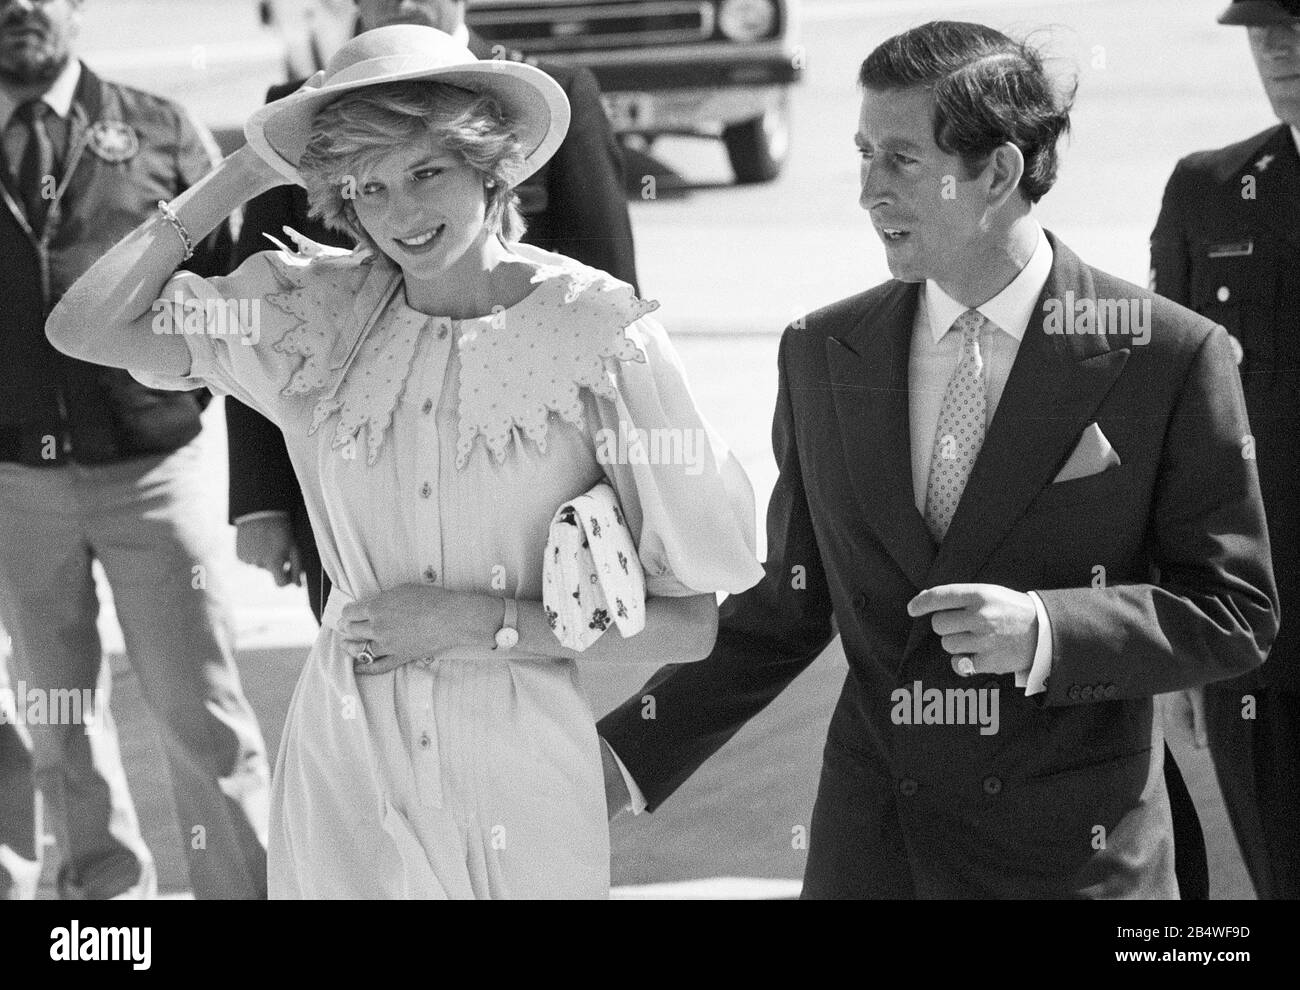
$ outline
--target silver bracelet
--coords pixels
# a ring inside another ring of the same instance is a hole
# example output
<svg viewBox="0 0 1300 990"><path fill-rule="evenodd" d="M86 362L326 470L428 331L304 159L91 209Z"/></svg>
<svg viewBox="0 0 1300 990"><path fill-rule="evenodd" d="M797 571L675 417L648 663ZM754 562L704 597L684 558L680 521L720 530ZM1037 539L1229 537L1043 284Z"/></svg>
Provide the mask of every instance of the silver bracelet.
<svg viewBox="0 0 1300 990"><path fill-rule="evenodd" d="M166 201L160 200L157 205L162 216L170 223L182 242L185 253L182 261L187 261L194 256L194 245L192 239L175 212Z"/></svg>

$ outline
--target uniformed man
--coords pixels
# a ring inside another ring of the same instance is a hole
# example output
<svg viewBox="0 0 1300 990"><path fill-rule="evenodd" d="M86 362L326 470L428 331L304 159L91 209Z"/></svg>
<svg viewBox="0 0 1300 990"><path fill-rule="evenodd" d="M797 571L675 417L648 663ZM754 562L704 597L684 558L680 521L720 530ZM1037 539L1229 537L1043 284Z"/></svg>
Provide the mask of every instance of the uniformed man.
<svg viewBox="0 0 1300 990"><path fill-rule="evenodd" d="M100 79L72 55L83 0L0 0L0 253L5 269L0 316L0 620L13 638L15 717L0 724L0 889L30 897L40 871L31 779L44 797L62 854L57 891L67 898L147 897L156 887L152 857L140 834L108 709L92 563L99 560L112 587L129 657L147 703L159 720L193 890L198 897L250 898L265 895L265 823L268 777L263 740L234 666L232 625L217 563L224 522L207 504L199 404L192 393L159 392L136 383L127 372L67 358L47 343L43 324L61 294L111 246L212 168L215 150L210 137L171 102ZM193 270L221 275L229 264L229 232L195 248ZM31 760L17 729L22 724L32 735Z"/></svg>
<svg viewBox="0 0 1300 990"><path fill-rule="evenodd" d="M1218 19L1221 24L1246 26L1252 55L1279 124L1226 148L1193 154L1179 162L1167 186L1152 240L1152 275L1156 291L1217 321L1232 333L1253 435L1242 439L1242 456L1257 459L1284 621L1270 656L1258 674L1205 687L1203 699L1191 698L1192 711L1203 712L1205 732L1229 814L1258 895L1262 898L1300 898L1300 619L1300 497L1300 251L1300 0L1234 0Z"/></svg>

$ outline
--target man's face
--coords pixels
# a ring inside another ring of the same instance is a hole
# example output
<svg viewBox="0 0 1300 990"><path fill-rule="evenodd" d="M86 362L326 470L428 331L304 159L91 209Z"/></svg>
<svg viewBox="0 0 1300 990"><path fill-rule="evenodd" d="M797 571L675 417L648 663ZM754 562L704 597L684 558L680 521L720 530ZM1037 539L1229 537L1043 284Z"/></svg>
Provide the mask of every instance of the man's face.
<svg viewBox="0 0 1300 990"><path fill-rule="evenodd" d="M1252 26L1248 28L1251 51L1262 80L1265 91L1278 118L1285 123L1300 127L1300 18L1294 18L1289 25Z"/></svg>
<svg viewBox="0 0 1300 990"><path fill-rule="evenodd" d="M81 0L0 0L0 81L20 86L38 86L52 82L68 62L80 24Z"/></svg>
<svg viewBox="0 0 1300 990"><path fill-rule="evenodd" d="M933 97L925 86L899 90L864 90L856 142L862 159L860 205L868 212L885 248L889 270L899 280L914 282L931 278L945 285L961 283L969 270L979 265L981 252L976 241L986 226L987 186L978 178L968 178L966 166L960 157L941 150L934 139Z"/></svg>
<svg viewBox="0 0 1300 990"><path fill-rule="evenodd" d="M430 27L452 34L464 20L465 0L356 0L363 29L368 30L395 24L413 24Z"/></svg>

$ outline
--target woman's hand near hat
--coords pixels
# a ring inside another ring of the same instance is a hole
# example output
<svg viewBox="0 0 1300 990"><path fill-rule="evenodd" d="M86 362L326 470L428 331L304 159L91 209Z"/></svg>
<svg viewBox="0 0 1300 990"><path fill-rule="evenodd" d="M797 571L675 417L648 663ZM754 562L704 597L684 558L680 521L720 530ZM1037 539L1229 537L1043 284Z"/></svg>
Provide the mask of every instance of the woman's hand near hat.
<svg viewBox="0 0 1300 990"><path fill-rule="evenodd" d="M240 163L250 169L253 175L264 181L269 178L275 178L271 185L302 184L296 169L292 168L279 156L268 151L261 152L253 142L248 142L230 156L238 155L242 152L248 153L245 157L250 160ZM291 100L305 92L320 88L326 73L322 70L317 72L304 82L297 90L278 101Z"/></svg>

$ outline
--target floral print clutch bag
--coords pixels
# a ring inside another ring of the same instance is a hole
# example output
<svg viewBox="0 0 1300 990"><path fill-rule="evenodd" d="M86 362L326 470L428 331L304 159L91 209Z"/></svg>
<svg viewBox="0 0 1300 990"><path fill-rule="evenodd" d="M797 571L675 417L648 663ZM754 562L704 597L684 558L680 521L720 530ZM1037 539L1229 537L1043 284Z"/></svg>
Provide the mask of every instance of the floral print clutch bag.
<svg viewBox="0 0 1300 990"><path fill-rule="evenodd" d="M612 623L625 638L643 630L645 622L645 580L639 558L613 489L602 481L585 494L561 505L550 525L543 572L543 603L549 624L562 645L581 652L597 640Z"/></svg>

